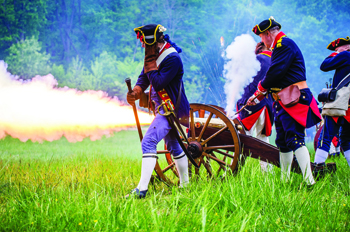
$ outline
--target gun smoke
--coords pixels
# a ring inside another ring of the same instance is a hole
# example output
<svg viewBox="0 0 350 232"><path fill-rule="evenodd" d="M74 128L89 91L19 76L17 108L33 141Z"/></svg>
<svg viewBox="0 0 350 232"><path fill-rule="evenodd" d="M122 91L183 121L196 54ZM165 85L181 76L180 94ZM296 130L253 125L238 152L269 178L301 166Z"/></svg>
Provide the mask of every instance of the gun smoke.
<svg viewBox="0 0 350 232"><path fill-rule="evenodd" d="M255 52L255 48L257 43L254 41L253 37L248 34L242 34L244 35L237 36L233 42L228 46L225 52L225 57L227 61L224 66L224 75L226 82L224 87L226 96L226 104L227 102L226 110L227 114L232 117L236 102L239 98L243 92L245 86L253 80L252 77L255 76L260 69L260 64L256 57Z"/></svg>
<svg viewBox="0 0 350 232"><path fill-rule="evenodd" d="M0 139L9 135L24 142L29 140L41 142L44 140L51 141L59 139L64 136L71 142L81 141L88 136L92 140L100 139L104 135L108 136L115 132L131 126L135 126L135 121L132 108L129 106L124 106L115 98L109 98L105 92L89 90L87 91L80 91L66 87L62 88L57 88L57 81L51 74L44 76L36 76L30 81L23 81L7 72L7 65L4 61L0 61ZM147 113L139 112L140 123L144 125L149 124L152 119Z"/></svg>

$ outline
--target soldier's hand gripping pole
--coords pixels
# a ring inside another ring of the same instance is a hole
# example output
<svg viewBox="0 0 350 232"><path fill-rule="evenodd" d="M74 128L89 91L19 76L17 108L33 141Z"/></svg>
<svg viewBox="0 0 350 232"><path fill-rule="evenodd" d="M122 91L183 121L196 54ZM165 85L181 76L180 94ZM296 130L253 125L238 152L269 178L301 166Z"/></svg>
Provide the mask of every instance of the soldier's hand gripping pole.
<svg viewBox="0 0 350 232"><path fill-rule="evenodd" d="M235 115L238 114L244 109L248 106L248 103L246 104L239 110L235 113ZM258 96L256 96L251 100L253 101L260 95L256 95Z"/></svg>
<svg viewBox="0 0 350 232"><path fill-rule="evenodd" d="M139 120L137 112L137 109L135 104L132 104L134 114L135 118L138 131L140 140L141 142L143 138L143 136ZM130 78L126 78L125 81L127 85L129 93L131 94L133 92L131 86L131 80Z"/></svg>

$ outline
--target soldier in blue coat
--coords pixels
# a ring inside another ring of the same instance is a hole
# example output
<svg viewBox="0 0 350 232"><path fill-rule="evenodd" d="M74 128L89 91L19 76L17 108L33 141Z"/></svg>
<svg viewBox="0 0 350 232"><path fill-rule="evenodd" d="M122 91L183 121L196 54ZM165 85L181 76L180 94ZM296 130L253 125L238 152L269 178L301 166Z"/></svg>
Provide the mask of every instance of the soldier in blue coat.
<svg viewBox="0 0 350 232"><path fill-rule="evenodd" d="M135 100L139 99L142 93L150 86L150 99L155 105L156 110L161 103L164 96L169 97L175 107L176 115L180 122L185 125L188 123L189 111L189 103L186 96L183 84L183 77L184 71L182 62L179 54L182 49L178 47L170 39L168 35L162 34L166 30L162 25L150 24L133 29L145 48L145 54L144 67L131 94L127 94L127 100L130 104L134 104ZM143 155L140 181L137 187L130 193L140 198L144 198L147 194L149 182L158 157L157 154L157 145L163 138L168 150L172 154L177 169L179 173L180 183L180 187L184 187L189 182L188 169L188 160L176 139L175 135L171 133L171 128L166 117L160 114L165 114L161 106L160 112L156 112L156 115L145 135L141 143Z"/></svg>
<svg viewBox="0 0 350 232"><path fill-rule="evenodd" d="M273 118L272 108L273 100L271 94L268 98L264 98L259 104L252 106L248 106L243 110L239 113L238 117L244 126L247 134L253 136L254 132L256 133L256 138L257 138L269 144L269 136L271 135L273 122L274 116ZM264 78L269 67L271 62L271 58L272 52L267 48L263 42L259 42L256 47L256 52L255 50L257 60L261 63L261 67L257 75L253 77L253 81L248 85L244 88L244 92L241 98L237 102L237 111L245 105L250 97L256 90L259 82ZM263 171L267 171L271 169L272 165L268 165L268 163L260 160L260 166Z"/></svg>
<svg viewBox="0 0 350 232"><path fill-rule="evenodd" d="M280 159L282 179L289 179L291 166L294 152L296 157L304 178L308 185L313 185L315 182L311 171L310 158L309 152L305 145L305 129L313 126L322 120L318 109L316 101L306 83L305 65L303 56L299 48L294 41L289 38L281 31L281 26L272 16L254 27L253 32L261 37L262 41L269 47L273 49L270 67L262 81L258 85L258 89L247 103L253 105L262 100L269 90L277 93L289 86L293 87L292 85L297 86L300 91L300 98L295 105L284 103L278 97L282 95L273 94L275 99L273 109L275 118L276 136L276 144L280 151ZM259 96L254 100L255 96Z"/></svg>
<svg viewBox="0 0 350 232"><path fill-rule="evenodd" d="M344 151L344 155L350 167L350 108L346 112L346 116L338 117L324 116L324 128L321 133L319 139L314 162L320 166L324 166L324 163L327 158L331 143L333 138L339 134L341 147L342 147ZM345 38L339 38L331 42L326 48L334 52L324 60L320 67L321 70L326 72L335 70L332 86L335 87L342 81L344 77L350 73L350 38L349 37ZM339 132L341 128L341 134Z"/></svg>

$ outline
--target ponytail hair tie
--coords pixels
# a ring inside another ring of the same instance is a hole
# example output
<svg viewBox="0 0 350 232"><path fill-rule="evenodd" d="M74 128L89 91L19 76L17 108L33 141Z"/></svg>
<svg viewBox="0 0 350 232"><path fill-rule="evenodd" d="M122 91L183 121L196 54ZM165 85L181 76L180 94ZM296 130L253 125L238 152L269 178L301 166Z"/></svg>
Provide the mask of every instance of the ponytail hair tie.
<svg viewBox="0 0 350 232"><path fill-rule="evenodd" d="M167 34L164 35L164 40L168 42L168 44L169 42L171 46L174 47L177 52L180 53L182 52L182 49L175 44L177 43L172 42L170 39L169 35Z"/></svg>

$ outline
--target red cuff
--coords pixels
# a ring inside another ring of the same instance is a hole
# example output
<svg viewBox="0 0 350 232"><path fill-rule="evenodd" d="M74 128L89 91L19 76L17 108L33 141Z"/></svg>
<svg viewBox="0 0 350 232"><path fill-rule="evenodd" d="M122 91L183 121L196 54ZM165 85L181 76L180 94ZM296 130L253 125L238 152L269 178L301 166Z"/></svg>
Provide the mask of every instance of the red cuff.
<svg viewBox="0 0 350 232"><path fill-rule="evenodd" d="M254 94L254 96L258 96L259 97L255 98L259 100L259 102L265 98L265 95L261 94L262 93L258 90L256 90Z"/></svg>
<svg viewBox="0 0 350 232"><path fill-rule="evenodd" d="M330 55L329 56L329 57L333 57L337 55L339 53L334 52Z"/></svg>
<svg viewBox="0 0 350 232"><path fill-rule="evenodd" d="M267 90L267 88L266 90L263 86L262 88L261 82L261 80L258 85L258 89L261 93L266 94Z"/></svg>

